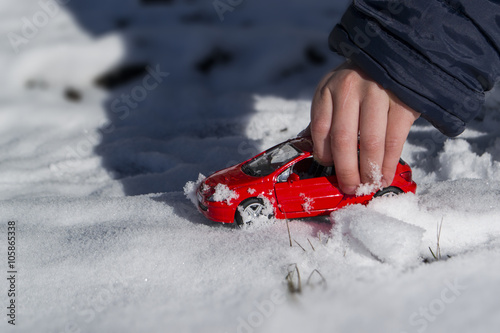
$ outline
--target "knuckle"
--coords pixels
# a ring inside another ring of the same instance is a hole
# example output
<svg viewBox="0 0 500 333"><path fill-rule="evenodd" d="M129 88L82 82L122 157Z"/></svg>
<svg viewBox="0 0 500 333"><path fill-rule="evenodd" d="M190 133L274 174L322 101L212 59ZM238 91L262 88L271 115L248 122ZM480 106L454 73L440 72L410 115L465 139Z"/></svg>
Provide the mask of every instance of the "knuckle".
<svg viewBox="0 0 500 333"><path fill-rule="evenodd" d="M385 142L384 141L381 137L374 135L370 135L363 137L363 139L360 143L361 147L361 149L370 153L381 151L385 150L384 149Z"/></svg>
<svg viewBox="0 0 500 333"><path fill-rule="evenodd" d="M399 140L396 138L387 137L385 141L385 150L390 152L394 152L395 151L400 152L402 149L403 143Z"/></svg>
<svg viewBox="0 0 500 333"><path fill-rule="evenodd" d="M335 92L340 95L342 96L346 96L351 91L352 87L356 86L359 84L360 78L358 74L354 72L350 71L350 72L344 74L340 79L336 88Z"/></svg>
<svg viewBox="0 0 500 333"><path fill-rule="evenodd" d="M323 101L327 99L331 99L332 93L332 92L328 84L326 84L319 88L318 87L317 93L318 99L321 101Z"/></svg>
<svg viewBox="0 0 500 333"><path fill-rule="evenodd" d="M319 119L313 119L311 122L311 132L313 136L320 135L318 136L323 136L325 137L329 135L331 124L323 120Z"/></svg>
<svg viewBox="0 0 500 333"><path fill-rule="evenodd" d="M347 70L349 71L345 71L342 77L342 81L345 83L349 84L356 83L360 81L361 77L357 71L353 70Z"/></svg>
<svg viewBox="0 0 500 333"><path fill-rule="evenodd" d="M389 96L388 96L386 91L378 84L374 82L370 82L372 83L368 85L367 89L367 93L371 95L379 97L386 96L387 96L387 100L389 100Z"/></svg>
<svg viewBox="0 0 500 333"><path fill-rule="evenodd" d="M333 147L335 147L335 149L342 150L350 146L353 141L352 136L350 132L342 129L339 129L334 131L331 135L332 148Z"/></svg>

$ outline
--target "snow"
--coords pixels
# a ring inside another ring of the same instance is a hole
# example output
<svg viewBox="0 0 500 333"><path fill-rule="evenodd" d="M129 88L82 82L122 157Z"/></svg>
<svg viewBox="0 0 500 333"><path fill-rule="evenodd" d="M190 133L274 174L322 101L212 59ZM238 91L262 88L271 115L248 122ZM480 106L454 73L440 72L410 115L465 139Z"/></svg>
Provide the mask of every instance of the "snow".
<svg viewBox="0 0 500 333"><path fill-rule="evenodd" d="M370 175L371 183L362 183L357 187L355 195L358 196L362 196L371 194L383 188L382 183L382 174L380 168L376 163L370 162Z"/></svg>
<svg viewBox="0 0 500 333"><path fill-rule="evenodd" d="M266 229L277 221L272 217L274 213L274 209L273 202L267 197L262 193L256 196L260 201L263 205L257 217L252 216L252 223L246 223L238 227L244 230L250 232L261 229ZM240 206L237 208L244 221L246 220L246 216L245 211L242 206ZM252 214L251 212L248 213Z"/></svg>
<svg viewBox="0 0 500 333"><path fill-rule="evenodd" d="M227 185L220 183L215 186L215 191L213 195L213 200L216 202L226 202L227 205L232 205L231 200L236 199L240 196L234 191L230 189Z"/></svg>
<svg viewBox="0 0 500 333"><path fill-rule="evenodd" d="M314 204L314 199L313 199L309 197L304 193L300 193L299 195L303 200L302 206L305 212L309 213L310 211L313 207L312 205Z"/></svg>
<svg viewBox="0 0 500 333"><path fill-rule="evenodd" d="M439 178L446 179L475 178L480 179L484 178L493 179L500 179L500 162L493 160L491 153L486 152L481 155L480 156L473 152L470 144L466 141L461 139L445 142L443 151L439 156L439 161L441 166L438 170ZM493 150L498 149L498 139L497 139L494 146L489 149Z"/></svg>
<svg viewBox="0 0 500 333"><path fill-rule="evenodd" d="M164 5L142 5L137 1L70 1L46 21L38 21L46 12L38 0L1 0L0 81L0 242L1 261L0 306L7 308L7 222L16 221L16 326L9 325L5 311L0 322L0 332L384 332L496 332L499 326L500 234L500 93L490 92L484 111L458 139L447 139L421 119L411 131L402 156L412 167L418 193L379 198L364 206L349 207L326 217L295 220L286 221L272 221L248 231L208 222L183 194L192 192L205 175L240 162L295 135L308 125L310 100L318 79L341 61L329 52L326 41L329 31L348 3L323 0L282 2L246 1L225 13L222 23L211 1L172 1ZM94 84L102 74L128 64L146 64L163 74L155 82L147 71L107 92ZM22 36L26 20L40 25L15 51L8 39L9 32ZM301 275L302 293L290 294L285 277L295 263ZM429 249L437 250L437 227L442 222L439 244L442 260L435 260ZM68 87L77 91L82 98L74 101L65 97ZM327 283L319 283L318 270Z"/></svg>
<svg viewBox="0 0 500 333"><path fill-rule="evenodd" d="M197 191L200 184L207 178L202 174L200 173L196 182L192 181L188 181L184 186L183 189L184 195L185 195L187 199L191 201L195 207L198 205ZM208 185L204 184L202 188L202 192L208 190Z"/></svg>
<svg viewBox="0 0 500 333"><path fill-rule="evenodd" d="M377 260L399 266L414 266L418 264L421 256L420 251L422 239L425 229L404 222L395 218L376 212L367 213L368 208L356 205L339 211L333 214L333 220L335 224L335 233L341 234L347 238L347 242L353 247L359 246L359 250L365 250Z"/></svg>

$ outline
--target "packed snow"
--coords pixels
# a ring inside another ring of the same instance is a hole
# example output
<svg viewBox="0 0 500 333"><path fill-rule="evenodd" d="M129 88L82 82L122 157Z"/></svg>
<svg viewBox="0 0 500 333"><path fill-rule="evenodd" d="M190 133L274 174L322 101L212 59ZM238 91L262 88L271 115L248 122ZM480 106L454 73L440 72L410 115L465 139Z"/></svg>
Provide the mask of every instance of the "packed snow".
<svg viewBox="0 0 500 333"><path fill-rule="evenodd" d="M262 207L258 208L250 208L246 211L243 206L238 206L237 210L242 218L243 222L242 225L238 226L240 229L252 232L255 230L268 227L276 221L272 217L274 213L274 209L273 202L267 197L262 193L255 196L262 202Z"/></svg>
<svg viewBox="0 0 500 333"><path fill-rule="evenodd" d="M259 1L156 1L112 0L104 1L0 0L0 67L2 74L0 94L0 246L3 276L0 286L1 332L301 332L370 332L374 333L453 332L496 332L500 326L500 284L500 112L500 93L492 92L481 115L457 139L447 139L421 119L411 131L402 156L412 167L418 193L376 199L366 206L351 206L324 217L271 222L247 231L207 221L184 195L184 186L191 181L187 192L192 193L204 176L242 161L271 146L296 135L308 125L310 102L318 79L342 60L328 51L327 35L347 5L347 1L320 0L279 2ZM12 282L7 253L9 224L15 226L15 278ZM109 74L126 67L130 77L118 79ZM15 327L9 321L11 299L15 305Z"/></svg>

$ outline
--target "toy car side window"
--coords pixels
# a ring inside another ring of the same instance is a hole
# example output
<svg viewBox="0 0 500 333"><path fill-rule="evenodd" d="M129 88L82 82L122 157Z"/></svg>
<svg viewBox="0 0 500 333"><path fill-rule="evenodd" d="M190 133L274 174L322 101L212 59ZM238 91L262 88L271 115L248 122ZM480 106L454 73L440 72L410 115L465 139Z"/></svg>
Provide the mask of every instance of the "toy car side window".
<svg viewBox="0 0 500 333"><path fill-rule="evenodd" d="M293 167L293 173L299 175L300 179L305 179L312 178L308 171L309 171L310 167L313 162L313 158L306 158L296 163Z"/></svg>
<svg viewBox="0 0 500 333"><path fill-rule="evenodd" d="M327 177L330 176L334 176L336 175L335 171L335 167L334 166L330 166L325 168L325 175L323 175Z"/></svg>
<svg viewBox="0 0 500 333"><path fill-rule="evenodd" d="M312 158L308 158L307 160L310 160L306 174L307 174L306 178L328 177L329 176L335 175L335 170L334 166L324 166L320 164Z"/></svg>
<svg viewBox="0 0 500 333"><path fill-rule="evenodd" d="M280 174L277 179L278 182L286 182L291 174L291 168L288 168Z"/></svg>
<svg viewBox="0 0 500 333"><path fill-rule="evenodd" d="M298 174L301 180L321 177L326 177L330 176L335 175L335 170L333 166L326 167L320 164L313 159L313 157L309 157L298 162L292 167L291 171L288 169L284 172L278 177L278 181L283 182L288 178L291 173ZM284 174L288 171L285 178Z"/></svg>

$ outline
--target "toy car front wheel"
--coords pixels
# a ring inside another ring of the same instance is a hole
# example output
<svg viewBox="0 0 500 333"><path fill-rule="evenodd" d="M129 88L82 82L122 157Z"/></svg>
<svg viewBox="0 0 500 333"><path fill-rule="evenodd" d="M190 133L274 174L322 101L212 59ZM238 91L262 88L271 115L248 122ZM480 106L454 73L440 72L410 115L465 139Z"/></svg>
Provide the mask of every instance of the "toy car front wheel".
<svg viewBox="0 0 500 333"><path fill-rule="evenodd" d="M241 227L246 225L250 225L257 220L263 218L268 218L268 216L264 215L265 208L264 204L262 200L257 198L251 198L246 200L239 205L235 215L235 221L237 225Z"/></svg>
<svg viewBox="0 0 500 333"><path fill-rule="evenodd" d="M392 186L390 186L378 191L379 192L375 193L374 198L377 197L392 197L400 194L404 192L404 191L399 188Z"/></svg>

